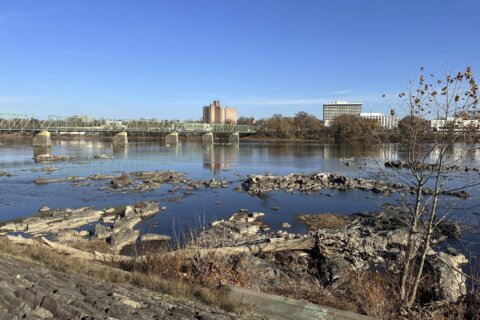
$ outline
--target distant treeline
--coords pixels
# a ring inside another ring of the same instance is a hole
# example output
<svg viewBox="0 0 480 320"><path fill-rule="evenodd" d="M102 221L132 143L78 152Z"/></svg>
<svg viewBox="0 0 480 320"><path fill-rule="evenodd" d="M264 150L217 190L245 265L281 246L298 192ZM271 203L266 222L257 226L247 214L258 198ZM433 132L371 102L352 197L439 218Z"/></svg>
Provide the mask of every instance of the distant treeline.
<svg viewBox="0 0 480 320"><path fill-rule="evenodd" d="M252 117L239 117L238 124L252 125L253 124L257 126L257 132L254 137L260 139L287 139L310 140L316 140L324 142L330 142L343 143L351 141L355 141L367 143L384 142L401 142L411 130L413 125L418 130L423 140L428 141L434 138L434 133L431 131L429 121L415 116L406 116L401 119L398 124L398 128L389 130L382 128L378 121L354 115L342 115L336 118L330 127L325 127L323 121L311 114L301 111L296 113L294 117L285 117L280 114L276 114L271 117L256 120ZM468 135L464 138L468 141Z"/></svg>

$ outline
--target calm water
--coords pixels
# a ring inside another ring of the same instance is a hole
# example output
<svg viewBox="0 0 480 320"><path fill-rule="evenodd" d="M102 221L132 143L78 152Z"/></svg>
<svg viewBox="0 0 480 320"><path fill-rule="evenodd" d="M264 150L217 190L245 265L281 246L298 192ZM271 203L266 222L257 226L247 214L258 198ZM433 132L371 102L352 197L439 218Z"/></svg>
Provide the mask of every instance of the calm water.
<svg viewBox="0 0 480 320"><path fill-rule="evenodd" d="M46 205L52 208L74 208L84 206L95 206L101 209L110 206L132 204L140 201L149 200L161 202L168 209L137 226L143 230L172 235L172 226L194 226L230 216L239 209L244 208L265 213L264 221L273 229L279 229L283 222L288 222L293 226L289 231L298 232L306 231L305 226L296 222L296 215L303 213L332 213L349 214L366 211L380 210L383 204L394 200L368 192L356 191L342 192L329 190L309 195L295 193L271 192L260 198L237 192L233 190L248 173L272 173L282 175L292 173L333 172L351 176L371 177L380 169L375 162L383 163L384 159L402 159L403 155L397 145L389 144L372 151L348 145L249 143L242 143L236 146L226 145L203 146L199 143L184 143L175 147L167 147L161 142L131 142L127 148L114 150L110 142L74 141L55 141L51 153L56 155L67 154L76 156L77 161L44 165L33 163L33 148L27 143L5 143L0 146L0 171L12 173L14 177L0 177L0 222L36 214L41 206ZM187 173L190 178L226 178L231 182L229 188L197 191L185 196L179 203L168 201L181 194L169 194L171 187L167 185L155 191L135 194L123 194L115 191L97 190L106 185L108 181L93 182L90 186L79 187L68 183L59 183L44 185L36 185L32 182L40 177L88 176L97 173L113 173L139 171L145 170L173 170ZM463 202L457 213L464 217L475 219L480 211L479 187L471 189L472 198ZM480 148L467 153L466 165L480 167ZM55 166L61 169L50 174L31 171L46 166ZM452 182L452 186L467 179L479 180L479 173L465 175ZM89 157L102 153L115 156L114 160L90 160ZM347 166L338 159L354 157L353 166ZM465 147L459 144L453 152L462 152ZM273 211L271 207L280 207L280 211Z"/></svg>

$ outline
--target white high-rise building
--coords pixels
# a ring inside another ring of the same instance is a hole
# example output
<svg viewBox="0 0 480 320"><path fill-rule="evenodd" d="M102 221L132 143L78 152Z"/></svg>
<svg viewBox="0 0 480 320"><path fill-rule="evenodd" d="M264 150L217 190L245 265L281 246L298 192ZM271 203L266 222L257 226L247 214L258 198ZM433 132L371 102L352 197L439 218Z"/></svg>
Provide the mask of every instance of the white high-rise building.
<svg viewBox="0 0 480 320"><path fill-rule="evenodd" d="M346 101L338 101L334 103L327 103L323 105L323 119L325 127L330 127L335 119L337 117L341 115L352 115L359 116L362 111L362 103L350 103Z"/></svg>

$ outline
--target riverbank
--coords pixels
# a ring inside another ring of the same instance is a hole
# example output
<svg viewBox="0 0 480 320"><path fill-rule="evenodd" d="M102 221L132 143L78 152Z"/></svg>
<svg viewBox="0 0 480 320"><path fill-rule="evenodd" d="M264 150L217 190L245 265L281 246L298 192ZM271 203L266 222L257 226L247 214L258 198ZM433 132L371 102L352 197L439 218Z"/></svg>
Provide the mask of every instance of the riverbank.
<svg viewBox="0 0 480 320"><path fill-rule="evenodd" d="M229 219L214 221L206 228L190 231L184 235L181 243L174 241L166 244L167 238L141 236L135 226L141 221L161 213L157 203L142 203L136 205L98 210L94 208L83 208L53 211L42 207L39 216L5 224L1 228L5 238L1 239L4 247L14 246L31 253L31 248L38 248L56 256L65 256L70 264L77 260L86 261L92 265L99 263L119 269L129 277L155 277L169 281L192 284L214 291L229 284L276 294L384 319L397 319L399 309L394 280L400 273L399 259L404 255L408 236L405 213L399 208L389 206L382 212L357 214L350 216L330 214L314 214L298 216L299 221L306 223L311 231L301 234L288 232L288 224L281 231L273 231L262 221L264 214L243 209L233 215ZM437 226L432 243L436 247L429 250L430 269L426 275L434 280L421 285L422 299L428 299L412 318L437 319L439 314L462 308L470 310L477 307L464 300L467 295L466 276L459 271L468 261L462 253L446 245L449 240L460 238L461 231L457 224L446 220ZM120 250L130 243L136 243L135 255L122 255ZM166 245L150 246L152 240Z"/></svg>
<svg viewBox="0 0 480 320"><path fill-rule="evenodd" d="M307 139L303 138L285 138L266 135L260 133L256 134L250 134L240 137L240 141L246 142L281 143L307 143L336 144L340 145L345 143L366 144L397 143L402 142L394 137L390 132L365 141L365 139L349 139L348 141L340 139L336 139L332 134L325 134L323 137ZM76 135L72 134L61 134L51 133L52 140L67 141L112 141L114 133ZM31 139L34 133L29 132L16 132L8 133L2 132L0 135L0 141L13 142L20 140ZM164 138L166 134L147 134L129 133L128 137L129 141L158 141L158 139ZM179 135L179 140L187 142L189 141L196 142L202 141L202 134L191 134L188 133ZM228 134L219 134L214 137L216 142L228 141ZM425 137L425 143L433 142L435 138L433 134ZM470 141L466 138L465 142ZM459 142L463 141L459 138Z"/></svg>
<svg viewBox="0 0 480 320"><path fill-rule="evenodd" d="M102 319L106 317L110 319L151 319L155 318L184 319L250 319L265 318L260 315L242 310L241 305L222 297L219 292L171 281L150 278L138 273L128 273L104 264L98 264L73 258L65 259L65 256L42 248L27 248L6 242L0 238L0 318L5 319L72 319L89 318ZM232 312L241 310L239 315Z"/></svg>

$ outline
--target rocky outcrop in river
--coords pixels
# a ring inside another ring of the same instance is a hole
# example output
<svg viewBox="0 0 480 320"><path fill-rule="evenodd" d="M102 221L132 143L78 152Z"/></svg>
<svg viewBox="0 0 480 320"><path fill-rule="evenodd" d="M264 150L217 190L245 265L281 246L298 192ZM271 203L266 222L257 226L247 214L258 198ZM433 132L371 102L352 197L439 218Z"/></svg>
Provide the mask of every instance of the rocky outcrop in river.
<svg viewBox="0 0 480 320"><path fill-rule="evenodd" d="M46 237L63 244L68 245L72 245L79 248L88 248L95 241L96 249L104 250L119 253L125 246L136 242L140 235L139 231L135 230L135 226L143 220L147 219L157 214L160 210L158 203L152 202L142 202L131 206L123 206L115 208L108 208L104 210L98 210L93 207L86 207L75 209L60 209L52 210L46 207L40 209L40 216L26 218L19 221L5 223L0 228L0 235L4 235L14 233L20 233L30 237ZM86 226L90 226L91 231L84 230Z"/></svg>
<svg viewBox="0 0 480 320"><path fill-rule="evenodd" d="M110 180L109 186L101 187L102 190L112 189L124 193L137 193L153 191L167 184L173 187L169 192L174 193L179 190L186 192L197 190L204 188L228 188L229 182L225 179L189 179L184 173L176 172L172 170L160 170L156 171L142 171L129 173L124 173L120 175L104 174L94 174L88 177L70 176L66 177L50 178L41 177L33 181L36 184L47 184L54 183L71 182L76 186L90 185L87 183L79 183L88 180L98 181L103 180Z"/></svg>
<svg viewBox="0 0 480 320"><path fill-rule="evenodd" d="M75 159L75 157L70 155L59 155L41 154L43 155L39 155L34 158L35 162L40 163L44 163L61 162L70 161L74 159Z"/></svg>
<svg viewBox="0 0 480 320"><path fill-rule="evenodd" d="M370 191L389 195L398 192L404 192L415 193L415 188L401 184L385 181L360 178L355 178L329 173L314 173L309 175L297 174L290 174L286 176L264 175L249 175L247 179L242 182L242 190L254 195L270 191L280 190L290 192L297 190L301 192L316 192L325 189L335 189L343 191L354 190L359 190ZM468 193L464 191L452 191L450 192L445 192L443 194L465 199L469 197ZM433 194L433 190L424 187L423 193L427 195Z"/></svg>
<svg viewBox="0 0 480 320"><path fill-rule="evenodd" d="M408 162L397 160L395 161L389 161L385 162L384 166L388 168L401 169L413 169L417 171L430 171L437 170L441 167L437 164L433 164L420 162L416 161L412 162ZM447 165L442 168L441 171L451 171L480 172L480 169L478 168L462 167L458 165Z"/></svg>

